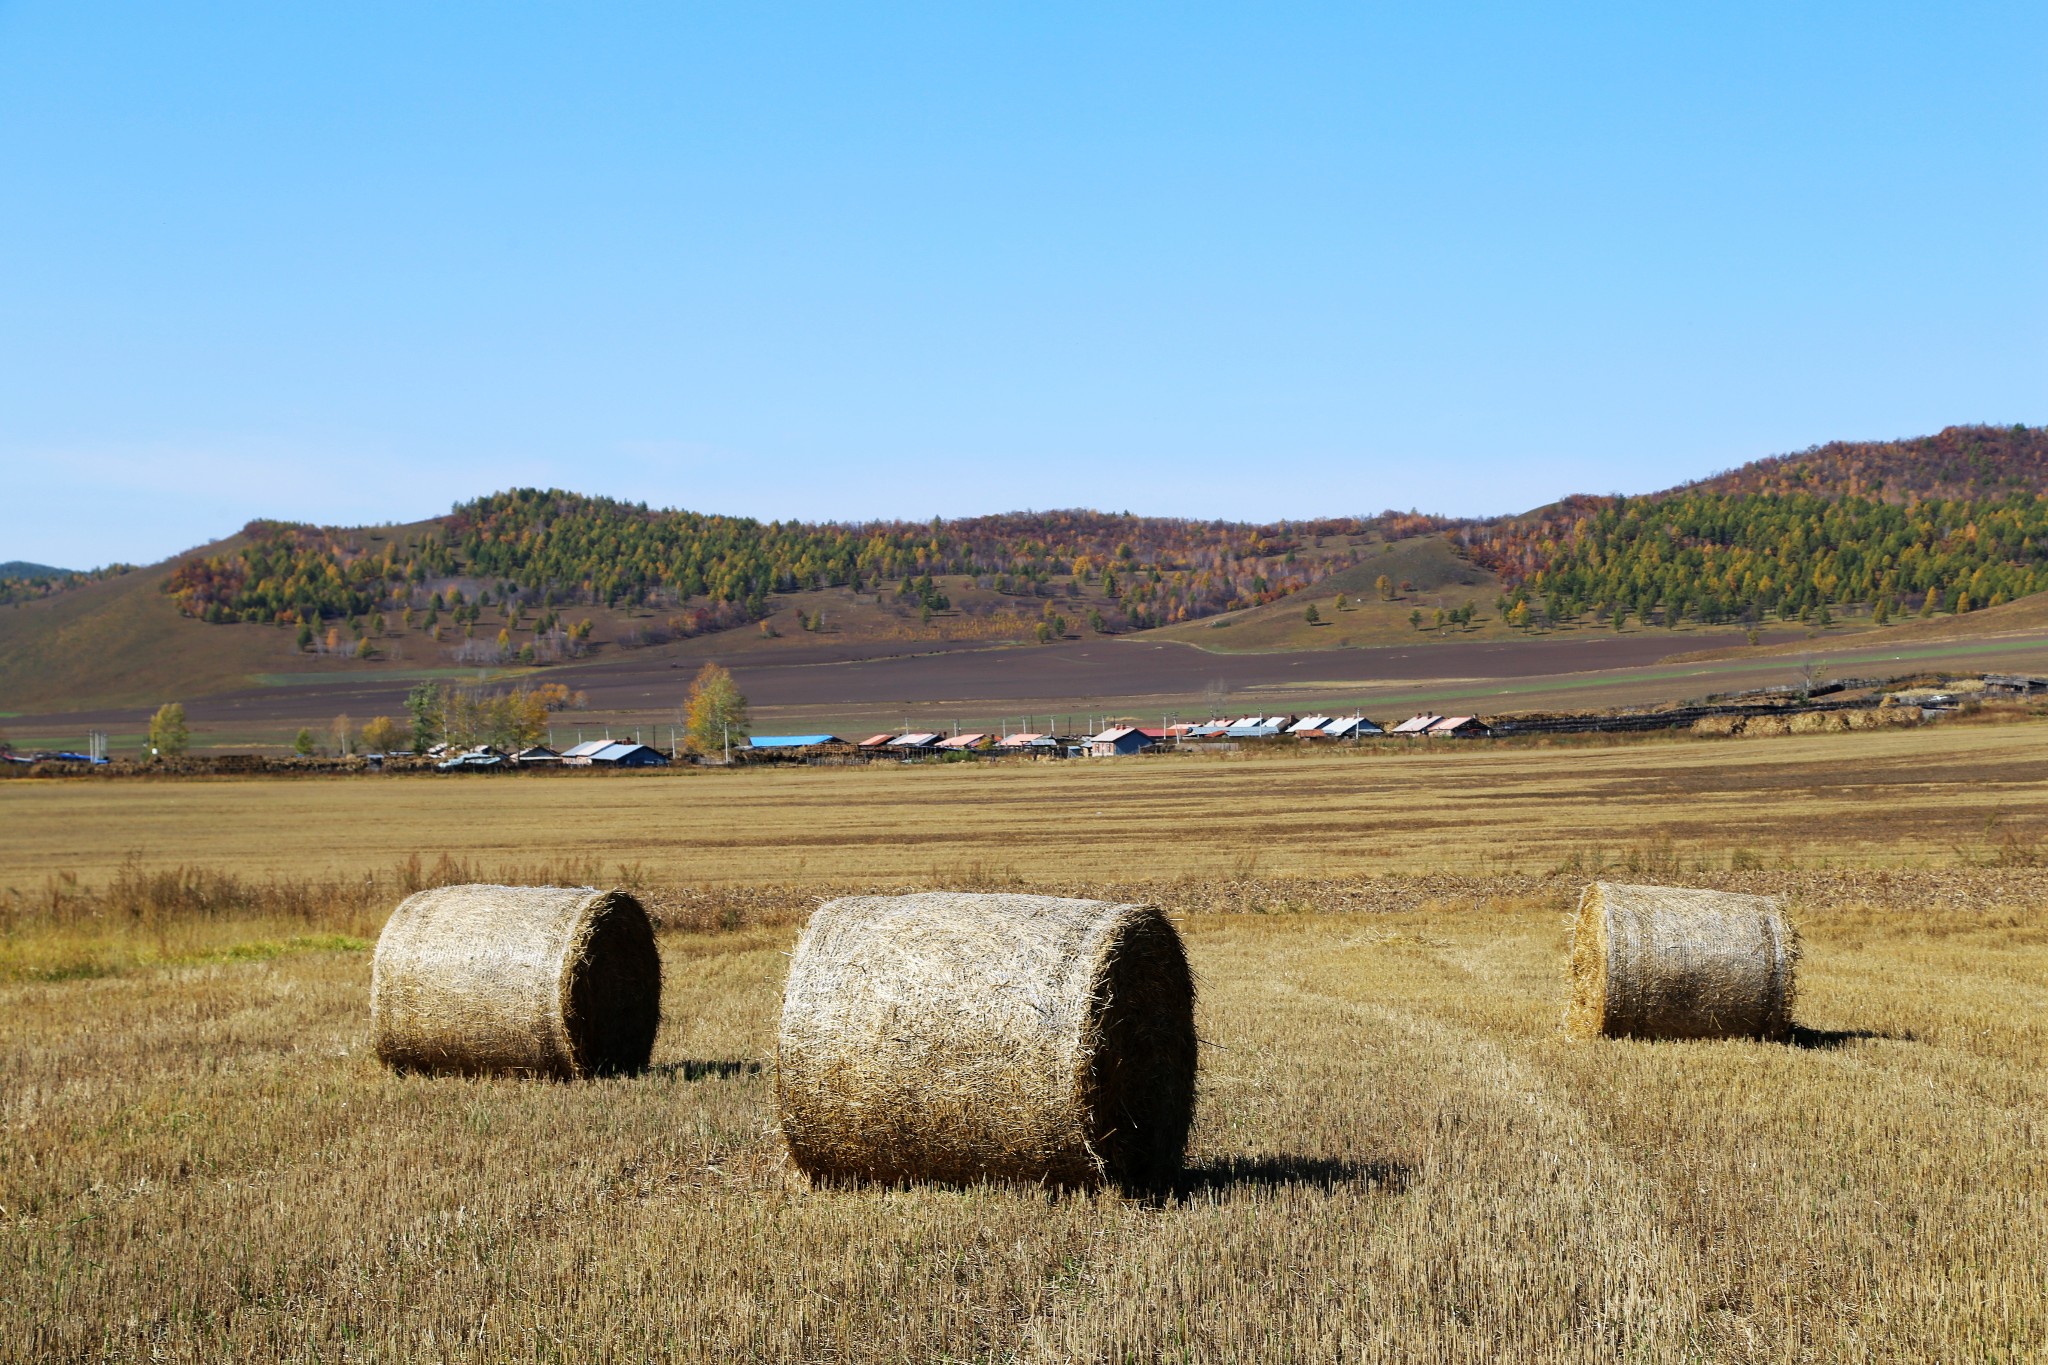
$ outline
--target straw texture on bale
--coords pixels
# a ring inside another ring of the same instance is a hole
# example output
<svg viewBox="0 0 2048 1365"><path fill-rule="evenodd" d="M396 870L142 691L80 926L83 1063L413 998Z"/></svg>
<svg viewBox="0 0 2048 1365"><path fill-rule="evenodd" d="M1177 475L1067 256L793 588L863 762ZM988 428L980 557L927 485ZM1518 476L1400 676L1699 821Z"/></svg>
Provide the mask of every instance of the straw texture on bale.
<svg viewBox="0 0 2048 1365"><path fill-rule="evenodd" d="M1775 898L1704 890L1602 882L1586 887L1573 925L1570 961L1571 991L1564 1022L1567 1033L1583 1038L1596 1036L1662 1038L1782 1037L1789 1031L1798 943Z"/></svg>
<svg viewBox="0 0 2048 1365"><path fill-rule="evenodd" d="M402 902L385 926L375 953L372 990L373 1029L379 1058L398 1069L466 1073L518 1073L570 1078L645 1068L660 1019L660 959L648 915L634 896L619 890L461 885L423 890Z"/></svg>
<svg viewBox="0 0 2048 1365"><path fill-rule="evenodd" d="M1144 1189L1168 1185L1180 1171L1193 1113L1197 1064L1193 982L1179 935L1154 907L1032 895L942 893L836 899L816 911L793 954L779 1030L777 1094L782 1129L794 1162L813 1176L840 1180L970 1182L992 1179Z"/></svg>

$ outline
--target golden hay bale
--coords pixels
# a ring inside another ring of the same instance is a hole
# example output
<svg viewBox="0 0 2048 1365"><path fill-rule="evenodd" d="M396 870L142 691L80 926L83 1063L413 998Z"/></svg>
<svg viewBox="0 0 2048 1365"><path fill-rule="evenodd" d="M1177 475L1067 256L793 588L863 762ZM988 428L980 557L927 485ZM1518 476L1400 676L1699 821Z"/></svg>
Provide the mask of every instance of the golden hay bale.
<svg viewBox="0 0 2048 1365"><path fill-rule="evenodd" d="M1848 723L1852 729L1873 729L1920 724L1921 718L1918 707L1886 705L1872 709L1862 709L1847 713Z"/></svg>
<svg viewBox="0 0 2048 1365"><path fill-rule="evenodd" d="M1847 719L1837 712L1806 712L1792 717L1789 724L1790 732L1796 734L1810 734L1842 731L1850 728Z"/></svg>
<svg viewBox="0 0 2048 1365"><path fill-rule="evenodd" d="M1577 1037L1626 1036L1657 1038L1782 1037L1789 1031L1798 941L1775 898L1671 887L1594 883L1585 889L1573 927L1570 961L1571 991L1565 1017L1565 1031Z"/></svg>
<svg viewBox="0 0 2048 1365"><path fill-rule="evenodd" d="M1788 721L1782 716L1751 716L1745 722L1740 734L1746 737L1768 737L1785 735L1788 731Z"/></svg>
<svg viewBox="0 0 2048 1365"><path fill-rule="evenodd" d="M1735 735L1741 731L1742 718L1738 716L1719 715L1703 716L1696 720L1691 727L1692 733L1697 736L1708 737L1723 737Z"/></svg>
<svg viewBox="0 0 2048 1365"><path fill-rule="evenodd" d="M384 1062L399 1069L468 1073L512 1072L569 1078L645 1068L659 1023L661 967L651 924L642 904L623 890L459 885L424 890L406 899L392 914L379 939L373 966L372 1009L377 1052Z"/></svg>
<svg viewBox="0 0 2048 1365"><path fill-rule="evenodd" d="M842 898L819 907L793 953L778 1037L777 1095L782 1130L795 1163L814 1176L840 1180L973 1182L986 1179L1153 1189L1170 1183L1181 1169L1194 1105L1197 1060L1193 982L1180 938L1165 916L1152 907L1033 895L940 893Z"/></svg>

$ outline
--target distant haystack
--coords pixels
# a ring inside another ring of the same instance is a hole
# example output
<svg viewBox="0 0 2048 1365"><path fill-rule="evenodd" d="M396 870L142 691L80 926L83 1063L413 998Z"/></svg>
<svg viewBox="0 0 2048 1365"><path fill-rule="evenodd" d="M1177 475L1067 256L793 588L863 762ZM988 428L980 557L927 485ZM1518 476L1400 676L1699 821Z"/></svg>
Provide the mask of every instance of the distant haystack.
<svg viewBox="0 0 2048 1365"><path fill-rule="evenodd" d="M1724 715L1702 716L1694 722L1691 728L1693 734L1704 737L1728 737L1739 733L1742 727L1742 718L1738 716Z"/></svg>
<svg viewBox="0 0 2048 1365"><path fill-rule="evenodd" d="M658 950L646 911L632 895L617 890L467 885L424 890L403 901L386 924L375 952L372 993L373 1026L379 1058L395 1068L466 1073L510 1072L571 1078L646 1067L659 1021L661 972Z"/></svg>
<svg viewBox="0 0 2048 1365"><path fill-rule="evenodd" d="M1919 708L1911 706L1884 705L1877 708L1855 710L1846 713L1849 726L1853 729L1871 729L1918 725L1922 719Z"/></svg>
<svg viewBox="0 0 2048 1365"><path fill-rule="evenodd" d="M1576 1036L1672 1038L1781 1037L1789 1031L1798 943L1775 898L1680 888L1596 883L1585 889L1574 925L1570 960L1571 994L1565 1017L1565 1030Z"/></svg>
<svg viewBox="0 0 2048 1365"><path fill-rule="evenodd" d="M1193 1112L1196 1072L1193 983L1181 941L1167 918L1151 907L1039 896L945 893L836 899L817 910L793 955L778 1038L778 1101L783 1132L795 1163L817 1177L894 1182L918 1180L965 1183L988 1179L1143 1188L1168 1184L1180 1171Z"/></svg>
<svg viewBox="0 0 2048 1365"><path fill-rule="evenodd" d="M1815 711L1802 713L1792 718L1789 724L1790 732L1796 734L1811 734L1844 731L1850 728L1850 723L1844 713Z"/></svg>

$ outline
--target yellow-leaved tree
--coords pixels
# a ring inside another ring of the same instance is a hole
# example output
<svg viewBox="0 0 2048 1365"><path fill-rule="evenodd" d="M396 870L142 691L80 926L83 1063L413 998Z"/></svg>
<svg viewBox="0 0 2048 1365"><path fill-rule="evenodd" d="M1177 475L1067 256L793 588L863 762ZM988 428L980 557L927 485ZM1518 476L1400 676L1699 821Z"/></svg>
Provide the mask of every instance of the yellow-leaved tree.
<svg viewBox="0 0 2048 1365"><path fill-rule="evenodd" d="M184 709L180 703L170 702L161 706L151 719L148 729L148 742L155 757L175 758L185 754L189 743L189 732Z"/></svg>
<svg viewBox="0 0 2048 1365"><path fill-rule="evenodd" d="M408 746L409 738L406 728L389 717L377 716L364 725L360 734L360 741L366 752L379 753L388 753L397 751Z"/></svg>
<svg viewBox="0 0 2048 1365"><path fill-rule="evenodd" d="M747 701L738 689L729 671L716 663L706 663L694 678L687 697L685 714L688 737L692 749L703 754L723 754L728 741L735 743L744 741L750 731Z"/></svg>

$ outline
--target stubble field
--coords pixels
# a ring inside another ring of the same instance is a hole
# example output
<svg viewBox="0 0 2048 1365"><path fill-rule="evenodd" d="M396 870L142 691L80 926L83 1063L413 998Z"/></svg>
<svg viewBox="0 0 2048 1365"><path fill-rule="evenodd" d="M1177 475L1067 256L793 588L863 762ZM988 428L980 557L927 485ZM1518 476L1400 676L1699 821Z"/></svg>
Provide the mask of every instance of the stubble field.
<svg viewBox="0 0 2048 1365"><path fill-rule="evenodd" d="M997 772L946 769L494 781L11 782L0 787L6 914L1 942L0 1355L23 1359L1536 1360L2032 1360L2048 1349L2048 914L2048 873L2035 868L2048 725L1283 762L1143 762ZM773 1124L773 1031L786 949L819 894L941 884L1146 896L1175 912L1200 979L1203 1087L1188 1180L1156 1201L1013 1188L814 1190L783 1164ZM634 882L664 922L665 1027L649 1074L580 1084L387 1076L368 1051L368 945L396 897L429 881L491 876ZM1569 1043L1557 1037L1566 908L1600 865L1621 876L1783 891L1808 941L1792 1043Z"/></svg>

